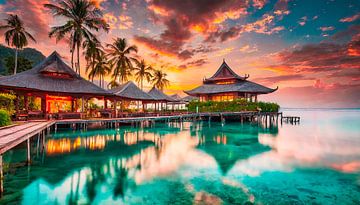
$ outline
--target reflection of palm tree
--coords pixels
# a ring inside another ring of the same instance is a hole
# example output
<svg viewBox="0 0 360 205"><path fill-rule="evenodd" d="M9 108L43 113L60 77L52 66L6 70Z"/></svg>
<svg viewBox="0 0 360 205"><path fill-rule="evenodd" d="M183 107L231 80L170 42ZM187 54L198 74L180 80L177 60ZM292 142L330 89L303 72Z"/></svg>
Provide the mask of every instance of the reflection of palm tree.
<svg viewBox="0 0 360 205"><path fill-rule="evenodd" d="M116 169L116 183L113 192L113 197L115 198L120 197L118 196L124 197L125 192L128 186L127 178L128 176L128 170L125 166L124 168L122 162L119 169Z"/></svg>
<svg viewBox="0 0 360 205"><path fill-rule="evenodd" d="M96 195L96 185L101 183L105 181L105 174L101 168L101 166L97 164L92 164L91 169L91 177L87 177L86 184L86 192L89 199L90 204L92 203Z"/></svg>

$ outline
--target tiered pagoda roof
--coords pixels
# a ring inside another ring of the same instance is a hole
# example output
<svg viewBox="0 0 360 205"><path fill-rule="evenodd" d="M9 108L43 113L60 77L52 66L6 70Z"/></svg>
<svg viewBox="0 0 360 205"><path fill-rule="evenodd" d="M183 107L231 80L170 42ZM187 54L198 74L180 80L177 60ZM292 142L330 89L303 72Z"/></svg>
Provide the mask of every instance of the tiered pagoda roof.
<svg viewBox="0 0 360 205"><path fill-rule="evenodd" d="M197 96L203 94L229 93L230 92L241 92L248 93L265 94L270 93L275 91L278 89L272 89L253 82L246 80L250 75L246 75L243 77L238 75L227 65L225 61L223 62L217 71L212 77L205 79L202 85L194 89L187 91L183 91L187 94L193 96Z"/></svg>

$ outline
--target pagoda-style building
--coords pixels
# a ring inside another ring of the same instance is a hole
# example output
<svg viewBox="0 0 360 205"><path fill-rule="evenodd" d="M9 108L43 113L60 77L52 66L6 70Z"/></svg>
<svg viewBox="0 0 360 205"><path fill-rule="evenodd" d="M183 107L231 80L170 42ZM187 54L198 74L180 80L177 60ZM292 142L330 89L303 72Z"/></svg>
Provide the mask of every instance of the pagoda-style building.
<svg viewBox="0 0 360 205"><path fill-rule="evenodd" d="M250 75L246 75L243 77L238 75L226 64L225 59L217 71L213 76L209 78L205 78L202 85L194 89L184 92L191 96L199 97L200 101L232 101L236 99L242 98L251 101L257 102L257 96L260 94L265 94L272 93L278 89L272 89L256 83L247 80Z"/></svg>

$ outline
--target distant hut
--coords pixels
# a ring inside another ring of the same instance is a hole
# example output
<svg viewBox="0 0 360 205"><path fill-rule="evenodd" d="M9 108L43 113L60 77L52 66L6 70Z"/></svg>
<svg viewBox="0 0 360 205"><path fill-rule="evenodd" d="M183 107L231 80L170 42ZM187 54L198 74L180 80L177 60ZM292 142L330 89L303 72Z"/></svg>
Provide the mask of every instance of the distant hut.
<svg viewBox="0 0 360 205"><path fill-rule="evenodd" d="M122 101L123 103L123 100L136 101L142 101L143 111L146 109L145 107L147 103L150 103L156 101L152 96L147 93L143 91L139 88L131 81L128 82L110 90L115 96L119 97Z"/></svg>
<svg viewBox="0 0 360 205"><path fill-rule="evenodd" d="M175 95L170 95L170 96L173 100L173 102L169 102L168 104L168 108L169 110L169 106L173 111L176 110L185 110L186 108L186 102L184 101L183 100L178 94L173 94Z"/></svg>
<svg viewBox="0 0 360 205"><path fill-rule="evenodd" d="M169 102L176 102L176 100L175 100L161 91L154 87L147 93L151 96L158 102L156 103L155 104L155 110L157 110L157 104L160 103L160 105L159 110L163 110L168 106L166 104ZM165 108L164 107L165 104Z"/></svg>
<svg viewBox="0 0 360 205"><path fill-rule="evenodd" d="M190 101L195 101L199 100L199 98L195 96L188 96L190 95L183 97L182 100L183 101L187 103L192 102Z"/></svg>
<svg viewBox="0 0 360 205"><path fill-rule="evenodd" d="M278 89L272 89L256 83L246 80L250 75L246 75L243 77L238 75L226 64L225 59L217 71L213 76L209 78L205 78L202 85L194 89L184 92L191 96L199 97L200 101L231 101L235 99L242 98L246 99L250 101L257 101L257 96L260 94L265 94L272 93Z"/></svg>
<svg viewBox="0 0 360 205"><path fill-rule="evenodd" d="M154 101L155 99L147 93L143 91L139 88L131 81L114 88L109 91L115 94L115 95L120 97L123 99L135 100L142 101Z"/></svg>
<svg viewBox="0 0 360 205"><path fill-rule="evenodd" d="M59 54L55 51L40 63L31 69L11 76L5 76L0 79L0 90L6 92L11 90L15 92L17 96L17 100L15 101L17 114L19 111L19 105L20 97L23 96L24 104L24 108L27 113L28 109L29 103L28 97L41 98L41 109L36 113L43 117L47 117L53 114L58 113L73 112L73 117L82 117L79 115L74 115L74 113L84 112L85 101L93 97L103 99L107 97L112 97L111 93L84 79L75 72L65 63L63 61ZM80 109L78 106L77 99L81 99L82 103Z"/></svg>

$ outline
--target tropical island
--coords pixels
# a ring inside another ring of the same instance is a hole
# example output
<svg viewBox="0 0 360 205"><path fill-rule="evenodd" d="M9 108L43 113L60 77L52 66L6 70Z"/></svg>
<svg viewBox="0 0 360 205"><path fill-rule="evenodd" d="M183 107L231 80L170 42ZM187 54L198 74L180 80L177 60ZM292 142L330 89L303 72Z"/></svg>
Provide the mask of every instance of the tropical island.
<svg viewBox="0 0 360 205"><path fill-rule="evenodd" d="M0 78L2 108L0 112L2 116L0 125L5 126L10 124L10 117L14 120L45 119L79 119L99 117L118 117L129 116L133 113L139 116L153 115L153 112L173 113L177 111L198 112L230 112L251 111L276 112L280 109L278 105L271 103L258 102L257 95L270 93L276 90L265 87L247 80L249 76L241 77L234 72L224 61L212 77L204 80L204 85L189 91L184 91L189 97L169 96L162 92L170 83L165 72L148 64L139 56L135 56L139 48L135 45L128 45L125 38L117 38L111 43L101 43L94 32L109 31L109 26L105 21L101 12L92 1L70 1L72 4L47 4L43 5L55 16L61 16L68 19L64 25L54 26L48 36L60 41L70 36L71 65L66 64L60 54L54 51L51 55L29 68L29 60L23 57L19 58L18 53L27 46L29 40L36 42L36 38L29 33L21 19L16 15L8 15L7 24L1 26L1 30L5 30L5 40L9 46L14 47L15 57L6 59L7 65L7 74L14 74ZM81 77L82 71L80 61L81 51L85 58L87 79ZM146 92L143 86L145 82L153 85L152 89ZM105 77L111 76L111 81L105 84ZM99 78L98 85L93 83L95 78ZM130 78L135 80L137 85L130 81ZM72 13L76 11L84 13ZM15 60L10 64L10 60Z"/></svg>
<svg viewBox="0 0 360 205"><path fill-rule="evenodd" d="M167 204L216 205L239 204L245 205L286 204L360 204L360 108L360 2L356 0L331 0L309 1L281 0L233 0L209 1L187 0L0 0L0 204L94 204Z"/></svg>

